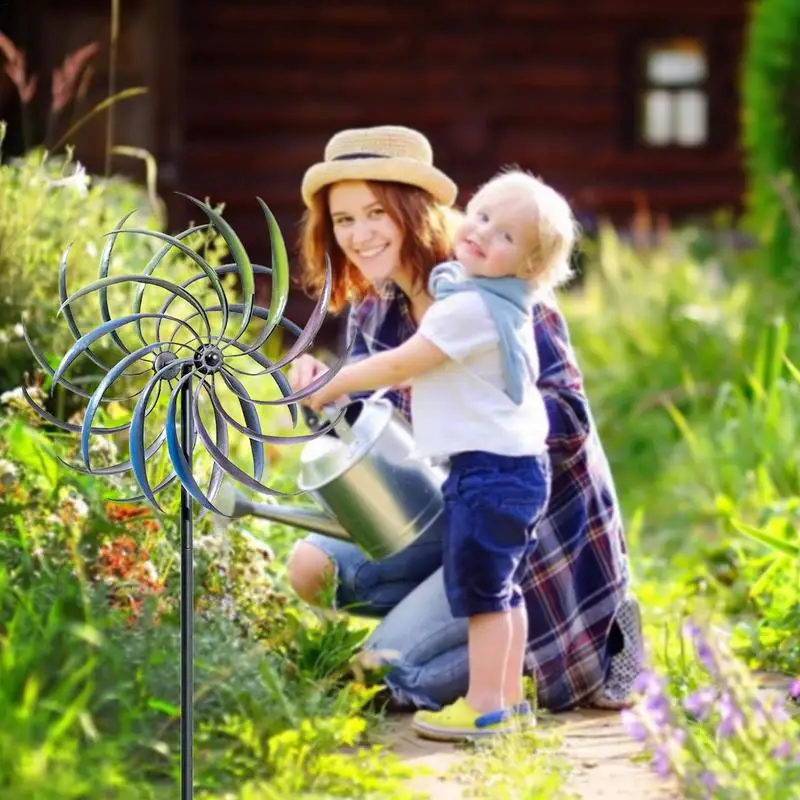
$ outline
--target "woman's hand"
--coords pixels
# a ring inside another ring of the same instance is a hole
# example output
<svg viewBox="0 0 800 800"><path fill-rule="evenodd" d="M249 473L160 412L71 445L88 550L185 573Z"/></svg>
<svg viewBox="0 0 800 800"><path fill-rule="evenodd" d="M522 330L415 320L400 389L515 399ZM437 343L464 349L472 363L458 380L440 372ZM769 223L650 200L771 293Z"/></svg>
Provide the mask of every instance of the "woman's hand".
<svg viewBox="0 0 800 800"><path fill-rule="evenodd" d="M299 391L305 388L320 375L329 369L323 362L308 354L304 354L292 362L288 375L288 380L294 391Z"/></svg>

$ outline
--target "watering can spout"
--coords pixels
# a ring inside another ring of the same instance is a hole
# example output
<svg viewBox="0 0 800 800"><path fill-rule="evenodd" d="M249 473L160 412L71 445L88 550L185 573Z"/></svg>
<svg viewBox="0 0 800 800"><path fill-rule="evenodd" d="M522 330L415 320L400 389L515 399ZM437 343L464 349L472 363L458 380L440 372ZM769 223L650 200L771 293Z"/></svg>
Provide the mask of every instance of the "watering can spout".
<svg viewBox="0 0 800 800"><path fill-rule="evenodd" d="M241 518L247 516L253 516L279 523L351 542L352 539L341 525L328 514L320 510L305 507L281 505L274 503L256 503L244 494L224 484L215 502L220 511L233 518Z"/></svg>
<svg viewBox="0 0 800 800"><path fill-rule="evenodd" d="M278 504L264 503L251 503L243 514L254 516L290 526L348 541L353 541L343 527L326 513L310 508L283 506Z"/></svg>

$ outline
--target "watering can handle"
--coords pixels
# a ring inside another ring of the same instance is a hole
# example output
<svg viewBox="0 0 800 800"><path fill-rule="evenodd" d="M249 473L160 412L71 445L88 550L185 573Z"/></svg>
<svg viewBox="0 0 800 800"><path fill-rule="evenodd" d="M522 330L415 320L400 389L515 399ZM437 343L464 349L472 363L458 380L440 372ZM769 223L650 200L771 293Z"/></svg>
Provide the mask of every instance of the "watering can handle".
<svg viewBox="0 0 800 800"><path fill-rule="evenodd" d="M301 412L305 422L310 430L315 431L325 427L326 423L319 415L306 406L301 406ZM366 398L365 402L378 401L394 387L383 387ZM326 416L330 418L337 415L340 410L348 404L341 406L335 404L329 404L325 410ZM331 432L336 435L335 431Z"/></svg>
<svg viewBox="0 0 800 800"><path fill-rule="evenodd" d="M382 399L384 395L391 391L395 387L388 386L380 389L376 391L367 398L367 402L376 401Z"/></svg>
<svg viewBox="0 0 800 800"><path fill-rule="evenodd" d="M309 407L301 405L301 413L308 428L313 432L315 432L324 426L324 424L318 415L312 410Z"/></svg>

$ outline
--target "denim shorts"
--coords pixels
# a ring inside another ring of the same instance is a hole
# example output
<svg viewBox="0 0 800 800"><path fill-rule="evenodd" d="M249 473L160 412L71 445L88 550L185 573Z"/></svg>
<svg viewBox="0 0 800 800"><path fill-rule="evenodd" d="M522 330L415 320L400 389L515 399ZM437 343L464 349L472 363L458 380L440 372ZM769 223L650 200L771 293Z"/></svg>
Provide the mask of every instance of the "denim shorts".
<svg viewBox="0 0 800 800"><path fill-rule="evenodd" d="M445 589L451 612L457 618L510 610L522 602L521 579L536 544L535 529L547 506L550 490L550 469L548 456L505 456L479 451L457 453L451 460L451 470L443 486L447 527L444 536L443 560Z"/></svg>

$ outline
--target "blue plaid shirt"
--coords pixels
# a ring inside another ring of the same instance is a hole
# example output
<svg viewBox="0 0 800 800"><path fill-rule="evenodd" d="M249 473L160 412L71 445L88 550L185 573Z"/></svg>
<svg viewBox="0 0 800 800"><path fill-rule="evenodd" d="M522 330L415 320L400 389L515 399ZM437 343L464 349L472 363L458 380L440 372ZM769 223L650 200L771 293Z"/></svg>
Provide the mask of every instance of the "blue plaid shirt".
<svg viewBox="0 0 800 800"><path fill-rule="evenodd" d="M548 444L552 467L551 500L545 517L537 531L538 543L528 567L523 586L529 618L527 666L535 672L540 703L552 710L568 709L588 699L604 682L610 660L607 644L609 632L620 605L630 591L627 550L621 516L607 459L598 436L567 329L553 294L541 299L533 309L535 337L540 361L539 387L546 403L550 427ZM354 339L351 361L397 346L412 336L416 329L405 295L391 284L351 308L347 328L347 341ZM385 396L411 421L410 389L391 391Z"/></svg>

